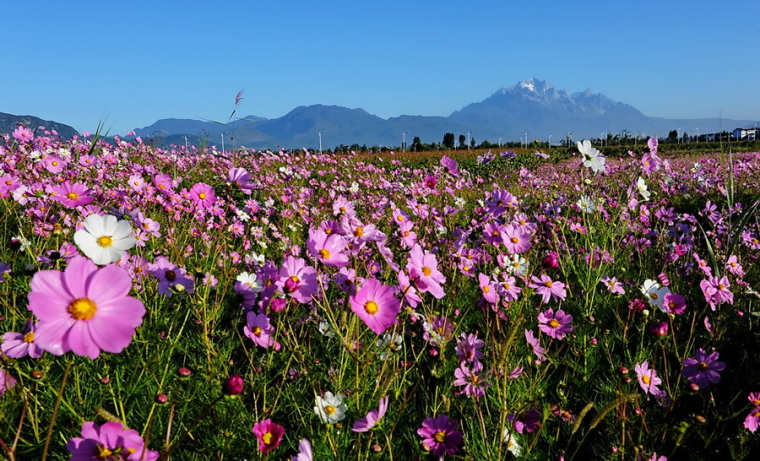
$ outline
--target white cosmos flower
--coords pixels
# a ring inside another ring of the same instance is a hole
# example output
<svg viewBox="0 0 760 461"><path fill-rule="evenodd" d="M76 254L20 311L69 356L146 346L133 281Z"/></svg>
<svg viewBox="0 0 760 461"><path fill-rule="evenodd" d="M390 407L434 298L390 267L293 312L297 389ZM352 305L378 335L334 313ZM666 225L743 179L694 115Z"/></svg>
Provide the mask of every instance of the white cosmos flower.
<svg viewBox="0 0 760 461"><path fill-rule="evenodd" d="M636 182L636 187L638 191L641 195L645 201L650 199L650 192L648 191L647 186L644 179L642 177L638 177L637 184Z"/></svg>
<svg viewBox="0 0 760 461"><path fill-rule="evenodd" d="M667 287L663 287L656 281L648 279L644 283L640 289L642 293L647 299L650 305L658 307L660 310L665 311L664 302L665 295L671 291Z"/></svg>
<svg viewBox="0 0 760 461"><path fill-rule="evenodd" d="M261 281L257 277L255 273L242 272L237 276L236 280L242 284L247 286L253 291L257 293L263 291L263 285Z"/></svg>
<svg viewBox="0 0 760 461"><path fill-rule="evenodd" d="M591 169L595 174L606 171L606 158L601 153L601 152L592 146L590 140L585 140L581 142L577 142L577 148L584 158L583 165Z"/></svg>
<svg viewBox="0 0 760 461"><path fill-rule="evenodd" d="M84 229L75 231L74 241L82 252L97 265L104 265L120 260L129 249L135 246L136 240L133 234L133 230L129 222L125 220L118 220L115 216L109 215L102 216L95 214L91 214L83 221Z"/></svg>
<svg viewBox="0 0 760 461"><path fill-rule="evenodd" d="M323 423L333 424L342 420L345 418L346 407L343 403L343 395L339 393L336 395L329 391L325 393L324 397L316 396L314 411L319 416Z"/></svg>
<svg viewBox="0 0 760 461"><path fill-rule="evenodd" d="M512 434L506 427L503 432L503 441L507 446L508 451L513 454L514 458L519 458L522 452L522 449L515 438L514 434Z"/></svg>
<svg viewBox="0 0 760 461"><path fill-rule="evenodd" d="M514 254L507 264L506 269L508 273L523 276L527 275L528 271L528 264L527 260L523 257L517 254Z"/></svg>
<svg viewBox="0 0 760 461"><path fill-rule="evenodd" d="M582 212L587 213L592 213L596 207L594 201L586 195L582 195L576 203L576 205L580 208Z"/></svg>

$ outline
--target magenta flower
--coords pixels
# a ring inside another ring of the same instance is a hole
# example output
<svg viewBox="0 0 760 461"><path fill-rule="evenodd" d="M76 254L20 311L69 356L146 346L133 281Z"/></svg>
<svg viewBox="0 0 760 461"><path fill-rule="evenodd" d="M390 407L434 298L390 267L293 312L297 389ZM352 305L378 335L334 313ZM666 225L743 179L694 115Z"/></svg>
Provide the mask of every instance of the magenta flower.
<svg viewBox="0 0 760 461"><path fill-rule="evenodd" d="M19 188L21 185L17 178L8 174L0 176L0 198L5 198L9 196L9 193Z"/></svg>
<svg viewBox="0 0 760 461"><path fill-rule="evenodd" d="M284 427L273 422L269 418L253 424L252 433L257 437L259 444L259 450L264 454L266 454L278 447L284 434Z"/></svg>
<svg viewBox="0 0 760 461"><path fill-rule="evenodd" d="M172 178L165 174L158 174L153 178L153 182L156 188L162 192L167 193L173 190L174 185Z"/></svg>
<svg viewBox="0 0 760 461"><path fill-rule="evenodd" d="M712 384L718 383L721 378L719 372L725 369L726 365L724 362L718 361L719 355L718 351L707 355L706 351L700 348L697 352L695 358L685 358L683 364L684 368L682 372L683 376L687 378L690 382L697 384L701 388L705 388Z"/></svg>
<svg viewBox="0 0 760 461"><path fill-rule="evenodd" d="M0 368L0 397L7 391L12 388L16 385L16 380L4 369Z"/></svg>
<svg viewBox="0 0 760 461"><path fill-rule="evenodd" d="M348 266L349 258L344 252L348 243L340 234L328 234L321 230L312 228L309 232L309 236L307 240L307 249L313 257L325 264L340 267Z"/></svg>
<svg viewBox="0 0 760 461"><path fill-rule="evenodd" d="M708 279L703 279L700 283L700 287L706 300L713 311L715 310L717 305L723 303L733 304L733 293L728 288L730 285L728 278L725 276L719 279L716 277L709 276Z"/></svg>
<svg viewBox="0 0 760 461"><path fill-rule="evenodd" d="M53 200L57 201L68 208L75 208L79 206L87 205L93 201L95 198L89 195L90 191L83 183L73 183L67 182L57 186L51 186L50 189L51 195Z"/></svg>
<svg viewBox="0 0 760 461"><path fill-rule="evenodd" d="M507 275L503 271L502 276L505 279L497 285L497 291L505 300L509 301L513 301L517 300L519 295L521 292L521 288L516 285L516 281L515 277Z"/></svg>
<svg viewBox="0 0 760 461"><path fill-rule="evenodd" d="M228 175L228 179L236 184L245 194L250 195L252 191L255 187L251 180L252 174L245 169L239 167L230 169Z"/></svg>
<svg viewBox="0 0 760 461"><path fill-rule="evenodd" d="M518 254L524 252L531 248L530 234L525 231L521 226L511 224L504 229L503 237L504 243L507 249L510 254Z"/></svg>
<svg viewBox="0 0 760 461"><path fill-rule="evenodd" d="M291 458L291 461L313 461L313 454L311 445L308 439L301 439L299 442L299 453L295 456Z"/></svg>
<svg viewBox="0 0 760 461"><path fill-rule="evenodd" d="M551 307L538 315L539 324L539 328L542 332L555 339L561 340L567 334L573 331L571 323L573 319L572 315L566 313L561 309L557 310L556 314Z"/></svg>
<svg viewBox="0 0 760 461"><path fill-rule="evenodd" d="M664 391L658 388L662 381L657 375L657 371L652 368L649 368L647 360L643 362L635 365L635 370L639 384L643 391L653 395L656 397L661 397L664 393Z"/></svg>
<svg viewBox="0 0 760 461"><path fill-rule="evenodd" d="M482 352L480 350L484 345L484 341L480 339L474 334L470 334L462 333L455 347L455 352L460 362L478 363L483 356Z"/></svg>
<svg viewBox="0 0 760 461"><path fill-rule="evenodd" d="M283 261L282 266L279 272L279 279L276 284L284 293L288 294L293 298L300 303L305 304L311 301L312 296L317 293L318 288L316 271L313 267L307 266L305 261L301 258L295 258L291 256L287 256Z"/></svg>
<svg viewBox="0 0 760 461"><path fill-rule="evenodd" d="M667 313L672 314L682 314L686 307L685 297L675 293L669 292L665 294L663 307Z"/></svg>
<svg viewBox="0 0 760 461"><path fill-rule="evenodd" d="M131 279L127 271L114 264L110 264L100 269L88 259L77 256L71 260L64 272L53 270L39 271L32 277L28 308L39 318L35 332L35 344L56 356L72 350L77 355L97 358L101 351L119 353L130 344L136 328L141 322L146 311L141 301L127 295L131 289Z"/></svg>
<svg viewBox="0 0 760 461"><path fill-rule="evenodd" d="M545 354L544 356L545 349L540 345L540 341L534 334L531 330L525 330L524 332L526 340L531 347L534 354L537 358L537 363L542 362L545 358Z"/></svg>
<svg viewBox="0 0 760 461"><path fill-rule="evenodd" d="M409 278L404 271L399 271L397 275L397 279L399 286L401 292L405 301L412 307L416 307L422 300L418 294L415 288L411 284Z"/></svg>
<svg viewBox="0 0 760 461"><path fill-rule="evenodd" d="M30 320L27 324L27 329L25 333L7 332L2 337L2 345L0 345L0 350L9 357L18 358L29 356L33 358L39 358L44 352L35 342L35 326Z"/></svg>
<svg viewBox="0 0 760 461"><path fill-rule="evenodd" d="M12 133L13 137L22 143L30 142L34 137L33 132L29 128L19 125Z"/></svg>
<svg viewBox="0 0 760 461"><path fill-rule="evenodd" d="M196 203L197 206L207 209L211 208L214 204L216 198L215 193L213 188L207 184L201 182L193 185L189 191L191 200Z"/></svg>
<svg viewBox="0 0 760 461"><path fill-rule="evenodd" d="M247 314L247 324L244 328L244 334L252 340L257 345L264 348L268 348L274 344L274 340L272 336L274 333L274 328L271 324L269 318L264 314L256 314L250 310Z"/></svg>
<svg viewBox="0 0 760 461"><path fill-rule="evenodd" d="M531 276L531 282L528 286L534 289L536 293L542 295L542 303L547 303L552 298L564 300L566 297L566 292L564 283L557 281L553 281L547 274L542 274L540 279L534 275Z"/></svg>
<svg viewBox="0 0 760 461"><path fill-rule="evenodd" d="M192 293L194 286L194 281L186 270L172 263L165 256L158 256L154 263L148 265L148 273L159 280L158 287L159 294L170 296L176 293L180 294L185 293Z"/></svg>
<svg viewBox="0 0 760 461"><path fill-rule="evenodd" d="M760 427L760 408L754 407L750 412L745 418L743 425L748 430L753 433Z"/></svg>
<svg viewBox="0 0 760 461"><path fill-rule="evenodd" d="M51 173L56 174L61 172L66 166L66 162L60 158L52 155L45 158L44 163L45 168Z"/></svg>
<svg viewBox="0 0 760 461"><path fill-rule="evenodd" d="M454 454L458 452L458 447L462 440L462 433L457 428L458 424L456 420L451 419L446 415L441 415L436 418L429 417L424 419L422 423L422 427L417 430L418 435L423 438L422 444L424 449L429 451L435 456L441 457L445 454Z"/></svg>
<svg viewBox="0 0 760 461"><path fill-rule="evenodd" d="M409 254L409 259L406 267L419 292L427 292L439 299L443 298L445 294L442 284L446 282L445 276L439 271L436 257L431 253L425 253L419 244L415 244Z"/></svg>
<svg viewBox="0 0 760 461"><path fill-rule="evenodd" d="M400 301L394 296L392 288L383 284L376 279L372 278L367 280L358 291L356 294L351 296L349 300L350 307L369 328L378 335L380 335L396 322L396 316L400 310Z"/></svg>
<svg viewBox="0 0 760 461"><path fill-rule="evenodd" d="M621 295L626 294L622 284L614 277L609 277L605 276L599 281L606 286L609 292L613 294Z"/></svg>
<svg viewBox="0 0 760 461"><path fill-rule="evenodd" d="M480 288L484 298L488 303L494 304L498 303L500 298L497 290L492 281L490 277L484 274L480 273L478 277Z"/></svg>
<svg viewBox="0 0 760 461"><path fill-rule="evenodd" d="M531 409L517 415L513 414L509 414L507 417L508 421L514 425L516 431L521 434L534 432L538 427L540 422L541 416L540 412L536 409Z"/></svg>
<svg viewBox="0 0 760 461"><path fill-rule="evenodd" d="M475 362L472 367L468 367L466 363L460 363L459 367L454 372L455 378L454 385L460 387L465 387L461 392L470 397L480 398L485 395L485 390L488 386L487 382L481 377L482 366L479 362Z"/></svg>
<svg viewBox="0 0 760 461"><path fill-rule="evenodd" d="M385 396L380 399L378 409L369 411L365 417L355 421L351 429L354 432L366 432L373 428L384 416L387 410L389 397Z"/></svg>
<svg viewBox="0 0 760 461"><path fill-rule="evenodd" d="M456 161L445 155L440 159L440 164L447 169L450 174L454 176L459 176L458 166Z"/></svg>
<svg viewBox="0 0 760 461"><path fill-rule="evenodd" d="M87 461L110 460L114 459L129 461L154 461L158 459L160 453L148 449L137 431L132 429L125 429L119 422L107 422L100 426L92 422L85 422L82 426L81 433L82 437L71 438L65 447L72 455L69 461Z"/></svg>

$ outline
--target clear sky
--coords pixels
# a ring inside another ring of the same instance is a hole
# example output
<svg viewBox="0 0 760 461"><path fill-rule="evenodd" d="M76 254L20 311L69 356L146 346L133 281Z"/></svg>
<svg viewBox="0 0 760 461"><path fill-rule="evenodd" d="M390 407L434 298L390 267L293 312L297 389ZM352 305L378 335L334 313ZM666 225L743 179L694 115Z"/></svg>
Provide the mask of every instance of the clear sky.
<svg viewBox="0 0 760 461"><path fill-rule="evenodd" d="M237 91L245 89L240 113L277 118L297 106L319 103L358 107L383 117L405 114L446 115L471 102L480 101L498 89L534 75L570 92L590 89L636 107L647 115L671 117L714 117L760 119L760 1L655 1L492 2L472 1L241 1L207 2L154 0L150 2L72 1L4 2L0 41L0 112L34 115L70 124L80 131L93 131L100 119L115 134L168 117L227 120Z"/></svg>

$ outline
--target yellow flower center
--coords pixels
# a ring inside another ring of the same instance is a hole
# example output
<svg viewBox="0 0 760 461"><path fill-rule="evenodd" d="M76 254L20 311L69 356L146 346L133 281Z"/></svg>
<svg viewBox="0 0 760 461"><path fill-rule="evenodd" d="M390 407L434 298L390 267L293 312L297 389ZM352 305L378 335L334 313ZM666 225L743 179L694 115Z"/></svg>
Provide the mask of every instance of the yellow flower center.
<svg viewBox="0 0 760 461"><path fill-rule="evenodd" d="M327 405L324 409L325 412L328 416L333 414L334 412L335 414L336 409L335 407L331 405Z"/></svg>
<svg viewBox="0 0 760 461"><path fill-rule="evenodd" d="M206 194L204 193L199 193L198 197L202 200L204 200L206 198Z"/></svg>
<svg viewBox="0 0 760 461"><path fill-rule="evenodd" d="M378 304L375 301L371 300L367 302L366 301L364 308L367 313L371 315L375 315L378 312L379 308Z"/></svg>
<svg viewBox="0 0 760 461"><path fill-rule="evenodd" d="M718 284L718 288L719 290L723 290L725 287L726 286L722 284Z"/></svg>
<svg viewBox="0 0 760 461"><path fill-rule="evenodd" d="M353 232L356 237L362 237L364 232L363 227L359 226L355 228L354 232Z"/></svg>
<svg viewBox="0 0 760 461"><path fill-rule="evenodd" d="M114 453L105 446L101 444L97 444L96 449L95 456L99 459L104 459L104 460L111 456Z"/></svg>
<svg viewBox="0 0 760 461"><path fill-rule="evenodd" d="M403 222L404 221L404 217L401 215L399 215L397 219L399 222Z"/></svg>
<svg viewBox="0 0 760 461"><path fill-rule="evenodd" d="M477 384L479 381L479 377L476 375L472 375L469 379L469 381L473 384Z"/></svg>
<svg viewBox="0 0 760 461"><path fill-rule="evenodd" d="M111 236L102 236L97 239L97 244L101 247L106 248L110 247L113 243Z"/></svg>
<svg viewBox="0 0 760 461"><path fill-rule="evenodd" d="M34 332L27 332L23 337L23 341L26 343L31 343L34 341L35 337L35 336Z"/></svg>
<svg viewBox="0 0 760 461"><path fill-rule="evenodd" d="M71 317L77 320L89 320L94 316L97 310L96 304L88 298L78 298L70 303L68 307L68 311L71 315Z"/></svg>
<svg viewBox="0 0 760 461"><path fill-rule="evenodd" d="M273 436L271 432L268 431L261 435L262 441L263 441L265 445L269 445L273 442L272 441Z"/></svg>
<svg viewBox="0 0 760 461"><path fill-rule="evenodd" d="M325 228L325 234L330 235L332 233L332 229L331 228L327 228L326 230Z"/></svg>
<svg viewBox="0 0 760 461"><path fill-rule="evenodd" d="M548 288L551 288L553 284L553 282L551 281L547 281L543 284Z"/></svg>
<svg viewBox="0 0 760 461"><path fill-rule="evenodd" d="M490 290L488 286L486 285L487 286L483 286L482 288L485 294L486 292L486 294L490 293Z"/></svg>
<svg viewBox="0 0 760 461"><path fill-rule="evenodd" d="M12 185L12 181L11 180L7 180L6 179L5 184L9 186Z"/></svg>
<svg viewBox="0 0 760 461"><path fill-rule="evenodd" d="M513 244L517 244L519 241L520 240L516 237L512 237L511 240L511 241Z"/></svg>
<svg viewBox="0 0 760 461"><path fill-rule="evenodd" d="M53 161L50 163L54 166L57 166L58 164L58 162L57 161Z"/></svg>
<svg viewBox="0 0 760 461"><path fill-rule="evenodd" d="M257 337L261 335L262 331L260 327L259 328L258 326L254 328L253 333Z"/></svg>
<svg viewBox="0 0 760 461"><path fill-rule="evenodd" d="M70 193L66 194L67 198L68 198L71 200L76 200L79 198L78 194L77 194L73 192L68 192Z"/></svg>
<svg viewBox="0 0 760 461"><path fill-rule="evenodd" d="M299 283L300 281L299 277L295 275L294 275L290 277L290 280L295 283Z"/></svg>
<svg viewBox="0 0 760 461"><path fill-rule="evenodd" d="M497 236L499 235L499 231L495 230L492 232L492 236Z"/></svg>
<svg viewBox="0 0 760 461"><path fill-rule="evenodd" d="M650 379L649 376L645 375L643 376L642 377L642 382L647 385L651 384L650 383Z"/></svg>
<svg viewBox="0 0 760 461"><path fill-rule="evenodd" d="M331 256L331 254L329 250L325 249L321 249L319 252L320 256L324 259L329 259Z"/></svg>
<svg viewBox="0 0 760 461"><path fill-rule="evenodd" d="M557 328L560 324L556 319L552 319L549 323L549 326L553 328Z"/></svg>
<svg viewBox="0 0 760 461"><path fill-rule="evenodd" d="M651 294L650 292L650 298L657 301L658 297L657 293L652 292Z"/></svg>
<svg viewBox="0 0 760 461"><path fill-rule="evenodd" d="M760 399L756 399L751 402L754 406L760 406Z"/></svg>
<svg viewBox="0 0 760 461"><path fill-rule="evenodd" d="M707 369L708 367L708 366L704 361L697 363L697 368L699 371L703 371Z"/></svg>
<svg viewBox="0 0 760 461"><path fill-rule="evenodd" d="M430 276L432 272L431 268L427 266L424 266L422 269L423 274L426 276Z"/></svg>
<svg viewBox="0 0 760 461"><path fill-rule="evenodd" d="M445 432L441 431L437 431L434 435L434 439L439 443L444 443L446 439L446 436Z"/></svg>

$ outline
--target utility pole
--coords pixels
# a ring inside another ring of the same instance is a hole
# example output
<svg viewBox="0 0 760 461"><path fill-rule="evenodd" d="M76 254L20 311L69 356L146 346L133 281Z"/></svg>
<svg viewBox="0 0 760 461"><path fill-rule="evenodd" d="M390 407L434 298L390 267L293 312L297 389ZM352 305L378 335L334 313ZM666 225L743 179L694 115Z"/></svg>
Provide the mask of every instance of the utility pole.
<svg viewBox="0 0 760 461"><path fill-rule="evenodd" d="M470 150L470 144L471 134L469 130L468 129L467 136L467 149Z"/></svg>
<svg viewBox="0 0 760 461"><path fill-rule="evenodd" d="M403 132L402 135L402 152L406 152L406 132Z"/></svg>
<svg viewBox="0 0 760 461"><path fill-rule="evenodd" d="M187 136L184 136L185 141L185 145L187 151L188 149L188 143Z"/></svg>
<svg viewBox="0 0 760 461"><path fill-rule="evenodd" d="M222 149L222 153L223 155L225 151L224 144L224 133L221 133Z"/></svg>
<svg viewBox="0 0 760 461"><path fill-rule="evenodd" d="M551 142L552 134L549 134L548 139L548 147L551 148Z"/></svg>
<svg viewBox="0 0 760 461"><path fill-rule="evenodd" d="M319 144L320 156L322 153L322 132L318 130Z"/></svg>
<svg viewBox="0 0 760 461"><path fill-rule="evenodd" d="M500 148L502 143L502 139L500 136L498 139L498 144Z"/></svg>

